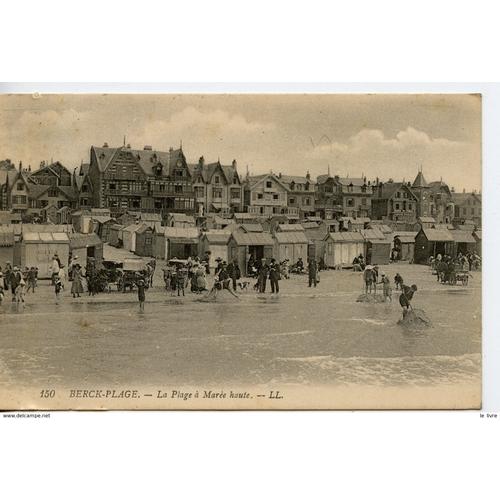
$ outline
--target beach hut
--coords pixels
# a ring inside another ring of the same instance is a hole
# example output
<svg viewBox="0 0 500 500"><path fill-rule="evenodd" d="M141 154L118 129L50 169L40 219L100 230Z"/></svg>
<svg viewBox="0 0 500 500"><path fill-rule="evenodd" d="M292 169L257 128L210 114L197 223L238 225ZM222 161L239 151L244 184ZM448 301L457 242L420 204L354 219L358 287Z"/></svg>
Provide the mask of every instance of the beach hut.
<svg viewBox="0 0 500 500"><path fill-rule="evenodd" d="M228 242L228 259L232 261L236 259L242 274L246 275L247 271L247 264L250 257L252 257L254 261L258 261L264 258L270 260L273 256L273 250L274 242L270 233L264 232L248 232L240 228L233 232Z"/></svg>
<svg viewBox="0 0 500 500"><path fill-rule="evenodd" d="M414 258L415 238L418 232L412 231L400 231L395 233L394 240L394 248L398 253L398 260L413 262Z"/></svg>
<svg viewBox="0 0 500 500"><path fill-rule="evenodd" d="M56 253L60 260L64 265L68 264L70 245L69 236L67 232L50 231L38 232L31 229L23 227L20 245L19 259L15 264L23 267L38 267L38 274L39 278L47 278L51 276L51 270L52 258Z"/></svg>
<svg viewBox="0 0 500 500"><path fill-rule="evenodd" d="M103 215L92 215L92 226L93 232L95 232L103 242L109 242L109 234L111 226L117 222L109 216Z"/></svg>
<svg viewBox="0 0 500 500"><path fill-rule="evenodd" d="M122 238L123 240L122 230L123 232L123 226L115 223L110 225L109 229L108 240L109 245L118 248L122 247L123 243Z"/></svg>
<svg viewBox="0 0 500 500"><path fill-rule="evenodd" d="M6 225L0 225L0 266L4 267L7 262L13 264L14 260L14 249L15 245L14 230L14 226L10 224ZM0 285L4 285L1 281Z"/></svg>
<svg viewBox="0 0 500 500"><path fill-rule="evenodd" d="M204 258L208 253L209 257L209 265L211 269L216 267L217 264L216 259L220 259L227 262L228 260L228 242L232 232L225 230L211 230L201 234L199 242L199 254L200 258Z"/></svg>
<svg viewBox="0 0 500 500"><path fill-rule="evenodd" d="M473 235L473 231L453 230L449 231L452 235L455 244L453 256L460 254L465 255L468 253L473 253L476 249L476 240Z"/></svg>
<svg viewBox="0 0 500 500"><path fill-rule="evenodd" d="M482 254L482 231L480 230L476 230L473 234L474 237L476 242L475 251L481 258Z"/></svg>
<svg viewBox="0 0 500 500"><path fill-rule="evenodd" d="M389 263L390 259L390 254L392 243L392 241L385 236L380 229L364 229L360 230L365 242L365 249L366 263L374 265L384 265Z"/></svg>
<svg viewBox="0 0 500 500"><path fill-rule="evenodd" d="M454 241L451 232L447 229L421 228L415 238L414 261L423 264L428 263L430 256L435 257L439 254L444 255L453 255Z"/></svg>
<svg viewBox="0 0 500 500"><path fill-rule="evenodd" d="M326 268L341 268L352 267L353 260L365 251L365 241L360 232L343 232L332 232L327 234L324 239L324 260Z"/></svg>
<svg viewBox="0 0 500 500"><path fill-rule="evenodd" d="M125 227L122 231L122 240L124 249L135 253L136 247L136 232L139 228L143 226L148 227L148 225L144 223L135 223Z"/></svg>
<svg viewBox="0 0 500 500"><path fill-rule="evenodd" d="M155 226L153 233L152 250L154 257L167 260L175 257L181 259L186 259L189 257L194 257L198 255L199 235L199 230L195 227L169 227Z"/></svg>
<svg viewBox="0 0 500 500"><path fill-rule="evenodd" d="M73 233L69 235L69 246L72 256L78 256L79 262L85 264L89 258L93 258L95 262L96 268L100 269L103 258L103 243L96 233L91 233L85 234L83 233Z"/></svg>
<svg viewBox="0 0 500 500"><path fill-rule="evenodd" d="M136 237L135 253L140 256L149 257L153 256L153 237L154 227L150 227L145 224L143 224L135 231ZM161 226L158 222L158 227L161 228Z"/></svg>
<svg viewBox="0 0 500 500"><path fill-rule="evenodd" d="M170 213L167 218L167 227L179 227L183 228L188 227L195 227L196 223L194 218L192 215L188 215L181 213Z"/></svg>
<svg viewBox="0 0 500 500"><path fill-rule="evenodd" d="M275 243L274 248L274 255L277 260L281 262L287 259L292 263L296 263L300 256L305 263L308 256L308 243L309 241L304 231L277 231L274 236Z"/></svg>

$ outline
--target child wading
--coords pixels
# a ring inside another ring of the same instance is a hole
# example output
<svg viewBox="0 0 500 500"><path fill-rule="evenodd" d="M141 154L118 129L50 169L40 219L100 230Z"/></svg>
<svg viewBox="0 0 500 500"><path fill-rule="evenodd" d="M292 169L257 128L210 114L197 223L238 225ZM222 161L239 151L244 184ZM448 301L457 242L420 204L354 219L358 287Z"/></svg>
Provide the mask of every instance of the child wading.
<svg viewBox="0 0 500 500"><path fill-rule="evenodd" d="M137 283L138 297L140 309L141 313L142 312L144 311L145 297L145 291L147 287L146 284L145 280L141 278L142 279L139 279Z"/></svg>
<svg viewBox="0 0 500 500"><path fill-rule="evenodd" d="M383 292L384 300L386 301L388 300L392 302L392 291L391 284L389 279L385 273L381 273L381 281L378 283L383 285Z"/></svg>
<svg viewBox="0 0 500 500"><path fill-rule="evenodd" d="M56 304L60 303L59 302L60 295L64 287L64 286L61 279L60 279L59 276L55 277L54 285L54 289L56 298Z"/></svg>
<svg viewBox="0 0 500 500"><path fill-rule="evenodd" d="M417 287L414 283L411 287L403 284L402 287L402 292L399 298L399 302L403 310L403 318L405 317L408 311L411 307L411 301L415 292L417 291Z"/></svg>

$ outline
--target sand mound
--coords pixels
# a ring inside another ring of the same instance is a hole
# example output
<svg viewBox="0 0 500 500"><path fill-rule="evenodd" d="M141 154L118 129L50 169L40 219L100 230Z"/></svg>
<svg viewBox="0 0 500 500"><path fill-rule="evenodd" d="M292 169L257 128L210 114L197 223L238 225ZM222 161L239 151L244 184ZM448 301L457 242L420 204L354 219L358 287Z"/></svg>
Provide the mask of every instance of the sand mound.
<svg viewBox="0 0 500 500"><path fill-rule="evenodd" d="M356 302L369 303L381 303L385 302L384 297L382 294L362 294L357 298Z"/></svg>
<svg viewBox="0 0 500 500"><path fill-rule="evenodd" d="M431 321L426 315L424 311L420 309L414 309L408 311L404 318L400 319L398 322L399 325L409 328L417 329L428 328L431 326Z"/></svg>

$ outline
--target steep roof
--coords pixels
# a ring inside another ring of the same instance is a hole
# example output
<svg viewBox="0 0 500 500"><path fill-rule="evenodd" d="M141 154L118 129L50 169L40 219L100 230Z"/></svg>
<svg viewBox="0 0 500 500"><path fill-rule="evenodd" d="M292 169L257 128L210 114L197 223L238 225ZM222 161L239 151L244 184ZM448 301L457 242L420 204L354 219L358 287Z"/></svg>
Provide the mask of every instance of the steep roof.
<svg viewBox="0 0 500 500"><path fill-rule="evenodd" d="M380 186L375 188L374 193L374 199L390 199L395 193L401 189L403 189L410 193L412 197L416 200L417 198L413 192L408 187L406 183L400 182L387 182Z"/></svg>
<svg viewBox="0 0 500 500"><path fill-rule="evenodd" d="M317 176L316 183L318 184L322 184L326 182L331 176L328 174L324 174Z"/></svg>
<svg viewBox="0 0 500 500"><path fill-rule="evenodd" d="M155 175L154 168L159 163L163 168L163 174L167 176L170 172L170 168L176 166L177 161L180 160L184 163L185 159L182 149L172 149L167 152L147 149L139 150L133 149L126 147L113 148L92 146L92 150L94 151L98 168L103 173L114 161L120 157L124 160L139 166L146 175L150 176Z"/></svg>
<svg viewBox="0 0 500 500"><path fill-rule="evenodd" d="M364 178L353 178L347 177L343 178L339 177L336 181L342 185L346 185L347 186L351 185L360 187L366 184Z"/></svg>
<svg viewBox="0 0 500 500"><path fill-rule="evenodd" d="M429 187L424 177L422 172L420 170L417 175L412 185L412 187L417 188Z"/></svg>

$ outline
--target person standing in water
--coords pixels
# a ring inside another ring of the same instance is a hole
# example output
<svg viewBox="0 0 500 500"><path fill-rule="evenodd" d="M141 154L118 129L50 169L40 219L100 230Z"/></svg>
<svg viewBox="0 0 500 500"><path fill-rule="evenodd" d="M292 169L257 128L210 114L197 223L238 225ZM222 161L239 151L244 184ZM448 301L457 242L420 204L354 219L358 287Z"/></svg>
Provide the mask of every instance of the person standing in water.
<svg viewBox="0 0 500 500"><path fill-rule="evenodd" d="M140 312L144 312L145 298L145 291L147 287L146 284L145 280L141 278L137 282L138 297L139 303L139 308Z"/></svg>
<svg viewBox="0 0 500 500"><path fill-rule="evenodd" d="M414 295L417 290L417 287L414 283L411 287L403 284L402 287L402 292L399 298L399 302L403 310L403 318L405 317L408 311L411 307L411 301Z"/></svg>

